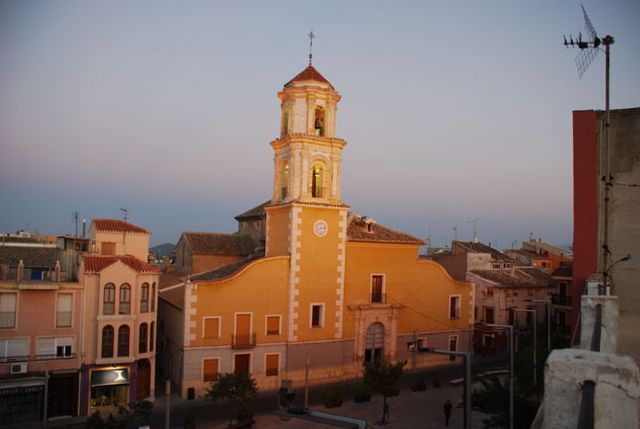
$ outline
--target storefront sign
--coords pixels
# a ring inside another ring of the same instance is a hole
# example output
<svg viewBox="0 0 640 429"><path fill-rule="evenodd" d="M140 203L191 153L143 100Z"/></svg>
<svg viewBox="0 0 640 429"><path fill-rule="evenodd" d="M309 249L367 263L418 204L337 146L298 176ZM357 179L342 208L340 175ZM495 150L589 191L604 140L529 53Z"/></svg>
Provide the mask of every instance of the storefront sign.
<svg viewBox="0 0 640 429"><path fill-rule="evenodd" d="M91 379L92 383L92 387L114 385L118 385L129 384L129 376L128 369L103 370L93 371Z"/></svg>

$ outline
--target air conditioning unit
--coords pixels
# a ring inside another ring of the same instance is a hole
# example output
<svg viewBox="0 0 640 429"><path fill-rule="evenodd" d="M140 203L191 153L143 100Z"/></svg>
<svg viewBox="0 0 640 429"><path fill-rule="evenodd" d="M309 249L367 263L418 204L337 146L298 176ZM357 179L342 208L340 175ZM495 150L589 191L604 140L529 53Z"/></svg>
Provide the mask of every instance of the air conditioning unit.
<svg viewBox="0 0 640 429"><path fill-rule="evenodd" d="M12 363L10 369L10 373L13 374L22 374L27 372L28 363L26 362L20 362L18 363Z"/></svg>

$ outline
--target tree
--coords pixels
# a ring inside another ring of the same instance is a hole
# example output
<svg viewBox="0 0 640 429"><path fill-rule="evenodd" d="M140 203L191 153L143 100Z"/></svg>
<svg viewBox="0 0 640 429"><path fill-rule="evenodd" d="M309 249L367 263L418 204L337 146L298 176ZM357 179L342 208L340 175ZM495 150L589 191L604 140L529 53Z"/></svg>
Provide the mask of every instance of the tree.
<svg viewBox="0 0 640 429"><path fill-rule="evenodd" d="M383 411L381 423L386 425L389 411L387 403L387 397L396 395L398 391L397 384L403 373L403 369L408 361L401 361L394 363L387 360L379 360L372 363L365 363L364 368L364 381L371 389L380 393L383 395Z"/></svg>
<svg viewBox="0 0 640 429"><path fill-rule="evenodd" d="M215 402L220 399L224 400L226 399L234 412L230 417L230 425L232 424L234 415L238 421L250 420L252 416L252 411L248 404L249 401L255 399L258 393L258 388L255 380L247 374L225 373L220 375L211 383L211 387L206 396Z"/></svg>

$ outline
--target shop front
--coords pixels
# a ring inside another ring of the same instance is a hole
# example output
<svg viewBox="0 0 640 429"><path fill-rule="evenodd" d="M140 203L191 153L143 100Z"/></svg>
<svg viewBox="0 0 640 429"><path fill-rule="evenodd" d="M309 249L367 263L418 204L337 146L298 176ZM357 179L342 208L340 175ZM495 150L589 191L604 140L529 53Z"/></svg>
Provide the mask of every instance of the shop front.
<svg viewBox="0 0 640 429"><path fill-rule="evenodd" d="M0 425L34 422L41 420L43 415L46 377L41 375L22 377L14 377L0 380Z"/></svg>
<svg viewBox="0 0 640 429"><path fill-rule="evenodd" d="M129 403L130 377L130 371L129 367L119 367L115 368L111 367L109 368L96 368L91 371L90 380L91 385L90 394L90 404L89 415L95 411L106 412L111 412L121 406L125 406Z"/></svg>

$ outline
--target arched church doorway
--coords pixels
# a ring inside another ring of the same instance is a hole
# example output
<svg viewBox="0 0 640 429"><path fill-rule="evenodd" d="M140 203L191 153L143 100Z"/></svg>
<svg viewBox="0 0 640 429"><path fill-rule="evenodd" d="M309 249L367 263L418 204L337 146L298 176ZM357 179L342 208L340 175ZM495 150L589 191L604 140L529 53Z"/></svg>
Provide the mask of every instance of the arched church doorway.
<svg viewBox="0 0 640 429"><path fill-rule="evenodd" d="M367 331L365 345L365 363L373 363L382 361L384 350L384 341L385 329L383 324L377 322L370 325Z"/></svg>

